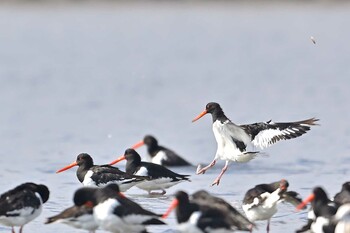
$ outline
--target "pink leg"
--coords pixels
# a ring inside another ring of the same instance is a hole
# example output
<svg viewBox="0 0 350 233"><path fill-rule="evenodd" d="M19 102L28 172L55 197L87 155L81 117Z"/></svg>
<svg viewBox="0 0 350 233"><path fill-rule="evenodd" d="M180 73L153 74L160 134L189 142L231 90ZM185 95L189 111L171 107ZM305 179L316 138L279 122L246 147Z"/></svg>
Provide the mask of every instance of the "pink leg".
<svg viewBox="0 0 350 233"><path fill-rule="evenodd" d="M252 233L253 229L253 225L251 224L249 227L250 233Z"/></svg>
<svg viewBox="0 0 350 233"><path fill-rule="evenodd" d="M270 229L270 218L268 221L266 231L267 229L267 233L269 233Z"/></svg>
<svg viewBox="0 0 350 233"><path fill-rule="evenodd" d="M23 226L21 226L19 232L20 233L22 233Z"/></svg>
<svg viewBox="0 0 350 233"><path fill-rule="evenodd" d="M215 165L215 164L217 160L218 159L214 159L209 165L203 168L200 168L200 165L198 165L196 174L198 175L199 174L204 174L206 171L207 170Z"/></svg>
<svg viewBox="0 0 350 233"><path fill-rule="evenodd" d="M219 175L211 185L211 186L218 185L219 185L221 178L226 171L228 167L229 163L229 161L226 161L225 165L221 171Z"/></svg>
<svg viewBox="0 0 350 233"><path fill-rule="evenodd" d="M14 227L12 225L12 233L15 233Z"/></svg>

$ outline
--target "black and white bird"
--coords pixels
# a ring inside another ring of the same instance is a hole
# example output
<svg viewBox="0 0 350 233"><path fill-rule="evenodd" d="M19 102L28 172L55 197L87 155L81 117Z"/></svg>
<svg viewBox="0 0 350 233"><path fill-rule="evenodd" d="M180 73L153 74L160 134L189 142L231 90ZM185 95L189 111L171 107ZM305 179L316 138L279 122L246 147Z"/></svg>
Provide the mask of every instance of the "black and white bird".
<svg viewBox="0 0 350 233"><path fill-rule="evenodd" d="M146 210L136 203L126 197L121 193L117 184L109 184L109 185L99 188L84 187L76 191L74 197L74 205L81 206L85 205L89 207L93 207L93 215L96 222L101 229L111 232L120 233L130 232L131 233L143 233L147 232L146 227L148 225L161 225L166 223L159 220L160 216L150 211Z"/></svg>
<svg viewBox="0 0 350 233"><path fill-rule="evenodd" d="M279 202L285 201L290 203L296 206L301 203L302 199L299 196L299 194L293 191L286 191L289 185L286 180L282 179L282 180L268 184L261 184L257 185L253 188L247 191L244 197L242 207L248 219L253 222L260 220L267 220L267 225L266 229L268 233L270 229L270 220L272 217L278 210L277 206Z"/></svg>
<svg viewBox="0 0 350 233"><path fill-rule="evenodd" d="M252 149L258 147L262 149L267 147L281 140L286 140L298 137L306 133L310 128L319 119L311 118L306 120L293 122L277 123L270 121L244 125L237 125L228 119L225 115L221 107L218 103L212 102L207 104L205 110L196 117L192 122L196 121L208 113L212 114L213 124L213 131L218 145L216 154L212 162L207 166L203 168L199 165L197 169L197 174L203 174L210 168L215 165L216 161L219 159L226 161L225 165L219 175L211 185L219 185L221 177L227 169L230 162L244 163L254 159L259 152Z"/></svg>
<svg viewBox="0 0 350 233"><path fill-rule="evenodd" d="M48 200L49 196L49 190L46 185L31 183L24 183L4 193L0 197L0 224L12 227L12 233L14 233L14 226L20 226L19 232L22 233L24 225L31 221L40 215L42 211L42 204Z"/></svg>
<svg viewBox="0 0 350 233"><path fill-rule="evenodd" d="M48 218L45 224L48 224L56 222L57 223L62 223L78 229L81 229L86 230L91 233L93 233L98 229L98 225L95 220L93 216L93 207L84 205L80 206L74 206L76 205L73 206L68 208L64 210L60 213L54 216Z"/></svg>
<svg viewBox="0 0 350 233"><path fill-rule="evenodd" d="M148 191L149 194L158 194L163 195L166 193L165 189L169 188L181 182L186 181L190 181L188 177L190 175L182 175L174 172L161 165L142 161L140 155L133 149L127 149L124 154L124 155L113 161L109 164L111 165L115 164L123 160L127 159L126 168L126 173L141 176L146 176L150 178L143 182L135 185L139 188ZM161 190L161 193L157 193L151 192L154 190Z"/></svg>
<svg viewBox="0 0 350 233"><path fill-rule="evenodd" d="M191 166L191 164L176 153L174 151L167 148L158 144L158 142L155 137L154 137L150 135L146 135L143 140L139 142L132 146L133 149L136 149L146 144L148 153L151 158L151 162L157 164L159 164L165 166Z"/></svg>
<svg viewBox="0 0 350 233"><path fill-rule="evenodd" d="M334 231L335 226L332 224L331 220L336 213L339 206L334 202L329 199L325 191L322 187L315 187L310 195L299 204L296 209L299 210L304 207L311 202L311 206L312 208L309 212L308 216L309 220L307 225L303 226L302 229L296 232L303 232L309 230L316 233L322 232L321 233L335 232Z"/></svg>
<svg viewBox="0 0 350 233"><path fill-rule="evenodd" d="M115 183L119 185L122 192L126 191L135 185L143 182L148 178L146 177L137 176L130 174L128 174L122 171L115 167L108 165L94 165L92 157L88 154L84 153L80 153L77 157L76 161L72 163L57 171L56 173L59 173L69 169L75 166L78 166L76 173L78 180L85 186L100 187L110 183Z"/></svg>
<svg viewBox="0 0 350 233"><path fill-rule="evenodd" d="M167 211L164 213L163 218L167 218L171 211L176 208L176 216L178 224L179 224L177 228L180 232L202 233L219 232L232 232L237 229L245 231L249 230L249 220L248 222L248 226L246 221L238 223L240 220L235 218L230 210L225 205L214 203L218 201L210 198L211 201L205 202L203 201L202 197L198 197L198 194L196 199L190 199L188 194L182 191L178 191L175 195L175 198L170 205ZM204 196L206 200L209 197Z"/></svg>
<svg viewBox="0 0 350 233"><path fill-rule="evenodd" d="M341 191L334 196L334 202L335 202L339 205L344 205L342 204L350 203L350 182L346 182L344 183L343 183Z"/></svg>

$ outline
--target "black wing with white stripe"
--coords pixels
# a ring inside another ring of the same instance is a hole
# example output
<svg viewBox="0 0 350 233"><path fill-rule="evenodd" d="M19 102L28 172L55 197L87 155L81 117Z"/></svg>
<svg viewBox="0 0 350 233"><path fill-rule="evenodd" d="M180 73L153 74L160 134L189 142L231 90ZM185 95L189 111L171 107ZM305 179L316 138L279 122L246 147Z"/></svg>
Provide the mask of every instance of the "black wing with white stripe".
<svg viewBox="0 0 350 233"><path fill-rule="evenodd" d="M302 121L290 122L280 123L276 123L271 121L257 123L246 125L240 125L251 137L252 142L254 146L261 148L265 148L281 140L286 140L298 137L304 134L310 130L310 126L317 125L316 123L319 119L314 118L310 118Z"/></svg>

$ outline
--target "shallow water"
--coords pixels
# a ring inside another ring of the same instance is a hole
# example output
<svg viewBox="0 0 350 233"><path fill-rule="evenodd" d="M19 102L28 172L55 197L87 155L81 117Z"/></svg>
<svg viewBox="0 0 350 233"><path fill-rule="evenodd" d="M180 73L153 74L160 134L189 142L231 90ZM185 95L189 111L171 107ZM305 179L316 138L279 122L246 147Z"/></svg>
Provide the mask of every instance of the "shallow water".
<svg viewBox="0 0 350 233"><path fill-rule="evenodd" d="M55 214L72 204L72 195L80 185L75 176L75 169L56 175L56 170L73 161L78 153L87 152L93 156L96 164L107 163L119 156L125 149L141 139L146 134L154 134L161 143L175 150L195 165L209 163L214 156L216 145L211 128L211 118L207 116L195 123L190 122L211 101L218 101L232 121L241 124L269 120L286 121L317 117L321 119L319 127L314 127L306 136L287 142L282 142L264 151L269 155L259 157L247 164L232 164L219 187L209 186L222 167L222 162L204 175L194 175L195 167L175 169L179 172L193 175L191 183L186 182L169 189L166 197L148 198L143 191L133 188L126 194L142 205L158 213L164 212L176 191L180 189L190 192L203 188L229 201L239 209L246 190L257 184L271 182L284 178L289 181L291 190L298 191L305 197L315 185L323 185L332 196L340 190L341 184L349 179L349 98L350 56L349 5L319 4L294 5L290 4L264 4L160 3L119 4L25 5L1 5L0 10L0 117L1 193L25 181L30 181L47 184L51 191L50 199L40 217L24 228L25 232L79 232L61 224L43 225L45 218ZM306 212L296 213L289 205L281 205L280 210L272 220L271 232L293 232L305 222ZM172 214L166 227L150 228L151 232L160 232L173 228L175 221ZM258 232L265 232L265 222L260 222ZM317 40L315 46L310 39L311 35ZM1 227L0 231L8 232L9 228ZM144 156L145 148L138 150Z"/></svg>

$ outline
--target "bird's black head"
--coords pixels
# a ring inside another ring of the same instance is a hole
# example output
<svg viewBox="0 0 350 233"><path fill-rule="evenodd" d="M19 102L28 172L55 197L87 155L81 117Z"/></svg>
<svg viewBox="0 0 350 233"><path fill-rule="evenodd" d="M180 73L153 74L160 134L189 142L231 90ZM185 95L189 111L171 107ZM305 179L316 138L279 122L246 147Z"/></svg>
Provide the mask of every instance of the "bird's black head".
<svg viewBox="0 0 350 233"><path fill-rule="evenodd" d="M77 157L76 161L78 165L79 166L84 165L82 164L89 166L93 166L93 160L91 156L89 154L85 153L80 153Z"/></svg>
<svg viewBox="0 0 350 233"><path fill-rule="evenodd" d="M91 207L96 205L97 204L96 195L95 195L98 189L96 188L86 187L85 187L78 189L75 193L73 199L74 203L76 206L80 206L85 205Z"/></svg>
<svg viewBox="0 0 350 233"><path fill-rule="evenodd" d="M43 202L43 203L47 202L47 201L49 198L49 194L50 194L49 190L47 186L43 185L39 184L41 185L37 185L37 189L36 193L37 191L41 197L41 198Z"/></svg>
<svg viewBox="0 0 350 233"><path fill-rule="evenodd" d="M178 203L188 203L189 201L189 197L187 193L183 191L179 191L178 192L177 191L175 195L176 199L180 202Z"/></svg>
<svg viewBox="0 0 350 233"><path fill-rule="evenodd" d="M281 181L279 183L279 187L281 191L286 191L289 186L289 184L287 180L283 179L281 179Z"/></svg>
<svg viewBox="0 0 350 233"><path fill-rule="evenodd" d="M158 145L158 141L152 136L150 135L146 135L143 140L144 144L145 144L149 147L153 147Z"/></svg>
<svg viewBox="0 0 350 233"><path fill-rule="evenodd" d="M210 113L212 114L216 112L222 111L222 109L220 105L218 103L214 102L211 102L206 105L206 109L204 109L208 112L206 113Z"/></svg>
<svg viewBox="0 0 350 233"><path fill-rule="evenodd" d="M126 160L129 161L141 161L141 158L139 154L133 149L130 148L126 150L124 154Z"/></svg>
<svg viewBox="0 0 350 233"><path fill-rule="evenodd" d="M350 192L350 182L345 182L342 186L342 190Z"/></svg>
<svg viewBox="0 0 350 233"><path fill-rule="evenodd" d="M313 189L313 193L315 196L315 200L318 200L324 202L328 202L328 200L329 200L327 195L323 188L321 187L316 187Z"/></svg>

